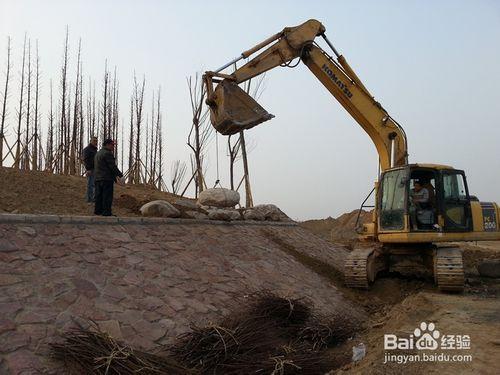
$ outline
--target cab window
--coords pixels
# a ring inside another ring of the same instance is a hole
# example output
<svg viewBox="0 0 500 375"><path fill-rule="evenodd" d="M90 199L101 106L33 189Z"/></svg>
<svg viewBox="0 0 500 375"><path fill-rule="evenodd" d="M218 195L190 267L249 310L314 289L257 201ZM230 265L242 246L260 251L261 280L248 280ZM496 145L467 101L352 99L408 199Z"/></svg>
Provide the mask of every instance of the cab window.
<svg viewBox="0 0 500 375"><path fill-rule="evenodd" d="M390 230L404 229L404 219L406 204L407 171L403 169L388 172L382 177L380 212L380 225L381 229Z"/></svg>
<svg viewBox="0 0 500 375"><path fill-rule="evenodd" d="M465 200L467 197L463 175L459 174L443 174L443 189L444 199L450 199Z"/></svg>

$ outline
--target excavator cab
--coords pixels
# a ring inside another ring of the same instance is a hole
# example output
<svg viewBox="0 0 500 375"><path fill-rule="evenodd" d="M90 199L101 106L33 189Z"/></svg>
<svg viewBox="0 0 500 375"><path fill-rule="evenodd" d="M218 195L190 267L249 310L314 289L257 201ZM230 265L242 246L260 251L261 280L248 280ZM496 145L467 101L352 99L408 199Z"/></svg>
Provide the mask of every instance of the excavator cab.
<svg viewBox="0 0 500 375"><path fill-rule="evenodd" d="M207 103L210 109L210 120L215 129L220 133L224 135L232 135L253 127L273 118L274 116L270 114L261 106L246 92L234 82L225 78L219 83L214 91L208 95Z"/></svg>
<svg viewBox="0 0 500 375"><path fill-rule="evenodd" d="M463 171L444 166L432 165L410 165L406 167L388 170L382 174L380 182L378 225L379 233L404 232L468 232L472 231L471 199L469 195L465 175ZM423 238L422 242L429 241Z"/></svg>

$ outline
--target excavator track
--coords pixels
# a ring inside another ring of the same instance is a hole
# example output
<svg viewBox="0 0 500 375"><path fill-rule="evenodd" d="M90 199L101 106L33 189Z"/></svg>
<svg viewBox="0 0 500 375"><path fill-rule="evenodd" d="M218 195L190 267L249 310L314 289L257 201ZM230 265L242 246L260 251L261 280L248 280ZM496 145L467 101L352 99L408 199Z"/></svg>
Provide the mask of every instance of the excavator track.
<svg viewBox="0 0 500 375"><path fill-rule="evenodd" d="M462 254L461 250L458 248L437 248L434 263L434 276L439 290L446 292L462 292L464 288L464 274Z"/></svg>
<svg viewBox="0 0 500 375"><path fill-rule="evenodd" d="M344 267L344 277L346 286L353 288L364 289L368 289L371 281L373 281L369 274L371 258L373 257L374 252L374 248L358 248L360 249L355 249L347 256Z"/></svg>

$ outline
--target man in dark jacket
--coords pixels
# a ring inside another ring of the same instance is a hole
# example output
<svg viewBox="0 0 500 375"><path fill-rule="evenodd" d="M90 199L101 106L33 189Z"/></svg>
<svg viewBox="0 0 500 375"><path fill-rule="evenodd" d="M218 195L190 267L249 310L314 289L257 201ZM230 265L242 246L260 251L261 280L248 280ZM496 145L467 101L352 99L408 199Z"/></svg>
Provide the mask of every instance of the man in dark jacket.
<svg viewBox="0 0 500 375"><path fill-rule="evenodd" d="M115 181L123 185L123 174L117 167L113 153L114 147L114 141L110 139L106 139L103 143L103 147L99 150L95 156L94 168L95 188L95 208L94 213L97 215L108 216L112 216L112 212L111 210L113 198L113 190Z"/></svg>
<svg viewBox="0 0 500 375"><path fill-rule="evenodd" d="M97 137L92 137L88 146L84 148L82 154L82 158L86 173L87 181L86 201L89 203L95 201L94 196L94 187L95 183L94 174L94 159L97 152L97 145L98 141Z"/></svg>

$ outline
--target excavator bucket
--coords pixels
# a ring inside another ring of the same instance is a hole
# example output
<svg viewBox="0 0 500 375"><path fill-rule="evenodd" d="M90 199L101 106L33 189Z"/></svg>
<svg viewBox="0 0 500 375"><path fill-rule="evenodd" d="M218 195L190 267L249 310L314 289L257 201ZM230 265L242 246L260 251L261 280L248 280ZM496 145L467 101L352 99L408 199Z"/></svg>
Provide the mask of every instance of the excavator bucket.
<svg viewBox="0 0 500 375"><path fill-rule="evenodd" d="M232 135L238 133L243 130L249 129L266 121L271 119L275 116L270 114L261 106L248 94L235 83L226 79L220 82L207 101L210 108L210 119L212 124L217 131L224 135Z"/></svg>

